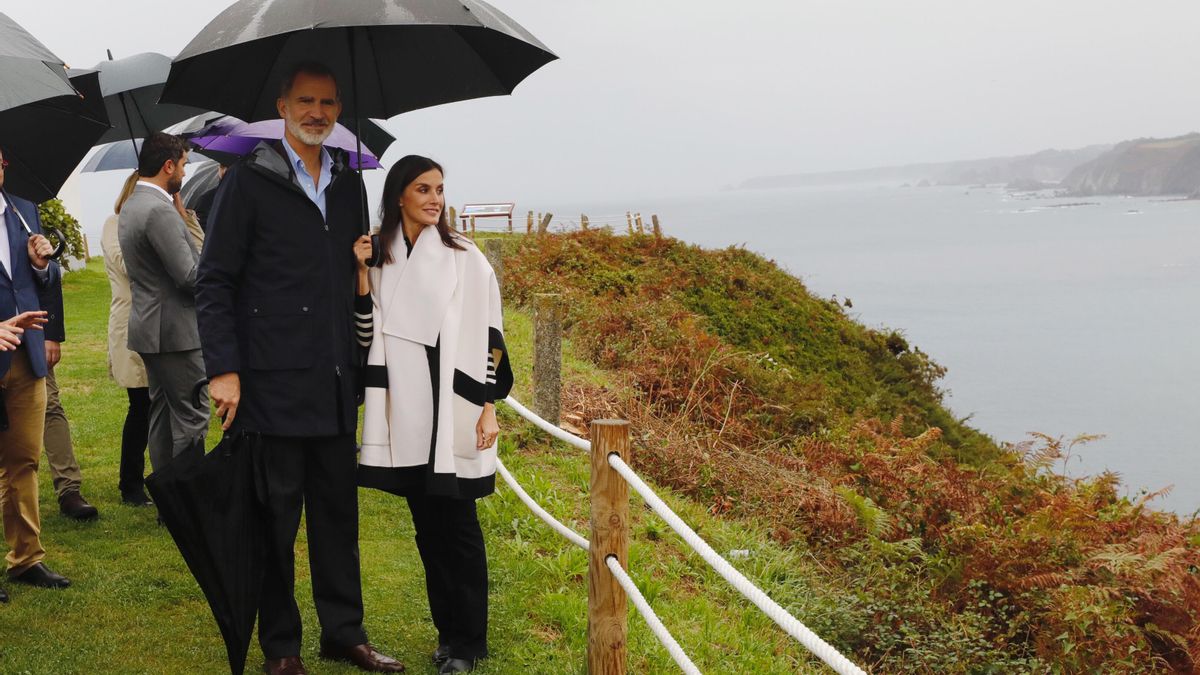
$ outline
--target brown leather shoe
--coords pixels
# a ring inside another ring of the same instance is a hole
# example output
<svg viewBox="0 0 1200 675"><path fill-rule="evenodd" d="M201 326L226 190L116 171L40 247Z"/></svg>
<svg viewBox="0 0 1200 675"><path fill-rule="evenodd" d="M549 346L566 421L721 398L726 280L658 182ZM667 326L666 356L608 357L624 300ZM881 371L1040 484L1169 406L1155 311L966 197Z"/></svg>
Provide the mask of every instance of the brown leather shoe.
<svg viewBox="0 0 1200 675"><path fill-rule="evenodd" d="M92 520L98 517L98 509L86 501L78 491L72 491L63 495L59 499L60 510L62 514L69 518L76 520Z"/></svg>
<svg viewBox="0 0 1200 675"><path fill-rule="evenodd" d="M379 652L368 643L347 647L330 643L322 642L319 653L321 658L349 662L361 670L368 672L396 673L405 671L404 664L390 657Z"/></svg>
<svg viewBox="0 0 1200 675"><path fill-rule="evenodd" d="M278 659L268 659L264 662L263 671L269 675L307 675L307 671L300 656L291 656Z"/></svg>

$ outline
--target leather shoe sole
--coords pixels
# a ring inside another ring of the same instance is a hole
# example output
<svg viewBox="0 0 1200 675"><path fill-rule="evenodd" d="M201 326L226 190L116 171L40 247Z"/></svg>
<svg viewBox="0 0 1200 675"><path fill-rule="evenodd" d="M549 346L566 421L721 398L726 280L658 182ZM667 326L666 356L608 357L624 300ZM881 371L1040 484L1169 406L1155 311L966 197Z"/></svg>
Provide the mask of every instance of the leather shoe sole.
<svg viewBox="0 0 1200 675"><path fill-rule="evenodd" d="M263 672L269 675L307 675L307 671L300 656L286 657L278 659L269 659L264 662L263 667Z"/></svg>

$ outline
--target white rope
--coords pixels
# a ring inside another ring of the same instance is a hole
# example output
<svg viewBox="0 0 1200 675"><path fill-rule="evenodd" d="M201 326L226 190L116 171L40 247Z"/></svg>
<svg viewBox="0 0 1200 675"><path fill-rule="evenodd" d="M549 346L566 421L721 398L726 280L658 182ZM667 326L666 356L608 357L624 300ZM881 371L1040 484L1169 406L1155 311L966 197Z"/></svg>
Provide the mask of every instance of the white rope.
<svg viewBox="0 0 1200 675"><path fill-rule="evenodd" d="M664 625L642 595L633 580L621 566L616 556L610 554L605 559L606 565L643 617L651 630L667 650L673 659L686 675L701 675L701 671L693 663Z"/></svg>
<svg viewBox="0 0 1200 675"><path fill-rule="evenodd" d="M851 662L768 596L715 551L663 502L643 480L618 455L609 455L609 463L643 498L650 507L690 546L729 583L795 639L840 675L865 675L864 671ZM526 420L555 437L585 451L591 451L591 443L550 424L510 396L504 400Z"/></svg>
<svg viewBox="0 0 1200 675"><path fill-rule="evenodd" d="M554 530L584 550L589 550L589 541L556 519L535 502L517 482L501 461L497 458L497 469L503 479L525 505L539 518Z"/></svg>
<svg viewBox="0 0 1200 675"><path fill-rule="evenodd" d="M531 411L511 396L503 400L524 418L549 434L581 450L590 451L592 446L589 441L569 433L546 421Z"/></svg>
<svg viewBox="0 0 1200 675"><path fill-rule="evenodd" d="M789 634L840 675L865 675L864 671L850 661L809 629L756 586L716 552L674 513L631 468L617 454L609 454L609 463L642 497L648 505L710 565L725 579Z"/></svg>

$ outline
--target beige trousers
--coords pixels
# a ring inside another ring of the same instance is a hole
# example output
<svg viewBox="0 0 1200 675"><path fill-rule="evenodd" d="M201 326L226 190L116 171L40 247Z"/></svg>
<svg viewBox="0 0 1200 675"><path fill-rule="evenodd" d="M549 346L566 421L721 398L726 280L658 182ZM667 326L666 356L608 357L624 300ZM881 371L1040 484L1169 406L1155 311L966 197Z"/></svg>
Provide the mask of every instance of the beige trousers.
<svg viewBox="0 0 1200 675"><path fill-rule="evenodd" d="M0 380L10 425L8 430L0 432L0 505L5 539L9 549L6 558L9 574L19 574L43 559L45 554L40 541L40 525L37 472L43 437L46 402L45 379L34 377L27 354L23 346L14 355L9 370Z"/></svg>

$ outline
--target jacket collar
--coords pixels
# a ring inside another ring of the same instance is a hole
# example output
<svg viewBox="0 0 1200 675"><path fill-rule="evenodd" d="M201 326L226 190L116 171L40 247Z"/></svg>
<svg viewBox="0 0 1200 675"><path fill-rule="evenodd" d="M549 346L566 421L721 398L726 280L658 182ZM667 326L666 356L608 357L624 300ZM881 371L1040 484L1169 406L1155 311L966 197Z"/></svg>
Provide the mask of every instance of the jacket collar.
<svg viewBox="0 0 1200 675"><path fill-rule="evenodd" d="M444 245L435 228L429 227L419 235L410 255L404 256L405 244L401 236L397 236L393 244L393 263L382 267L380 297L386 305L382 333L430 346L436 345L458 281L456 250Z"/></svg>
<svg viewBox="0 0 1200 675"><path fill-rule="evenodd" d="M251 168L263 174L283 181L302 191L295 181L295 172L292 166L282 140L262 141L246 156L246 164ZM330 146L325 146L332 159L332 181L336 181L348 164L348 153L338 148Z"/></svg>

